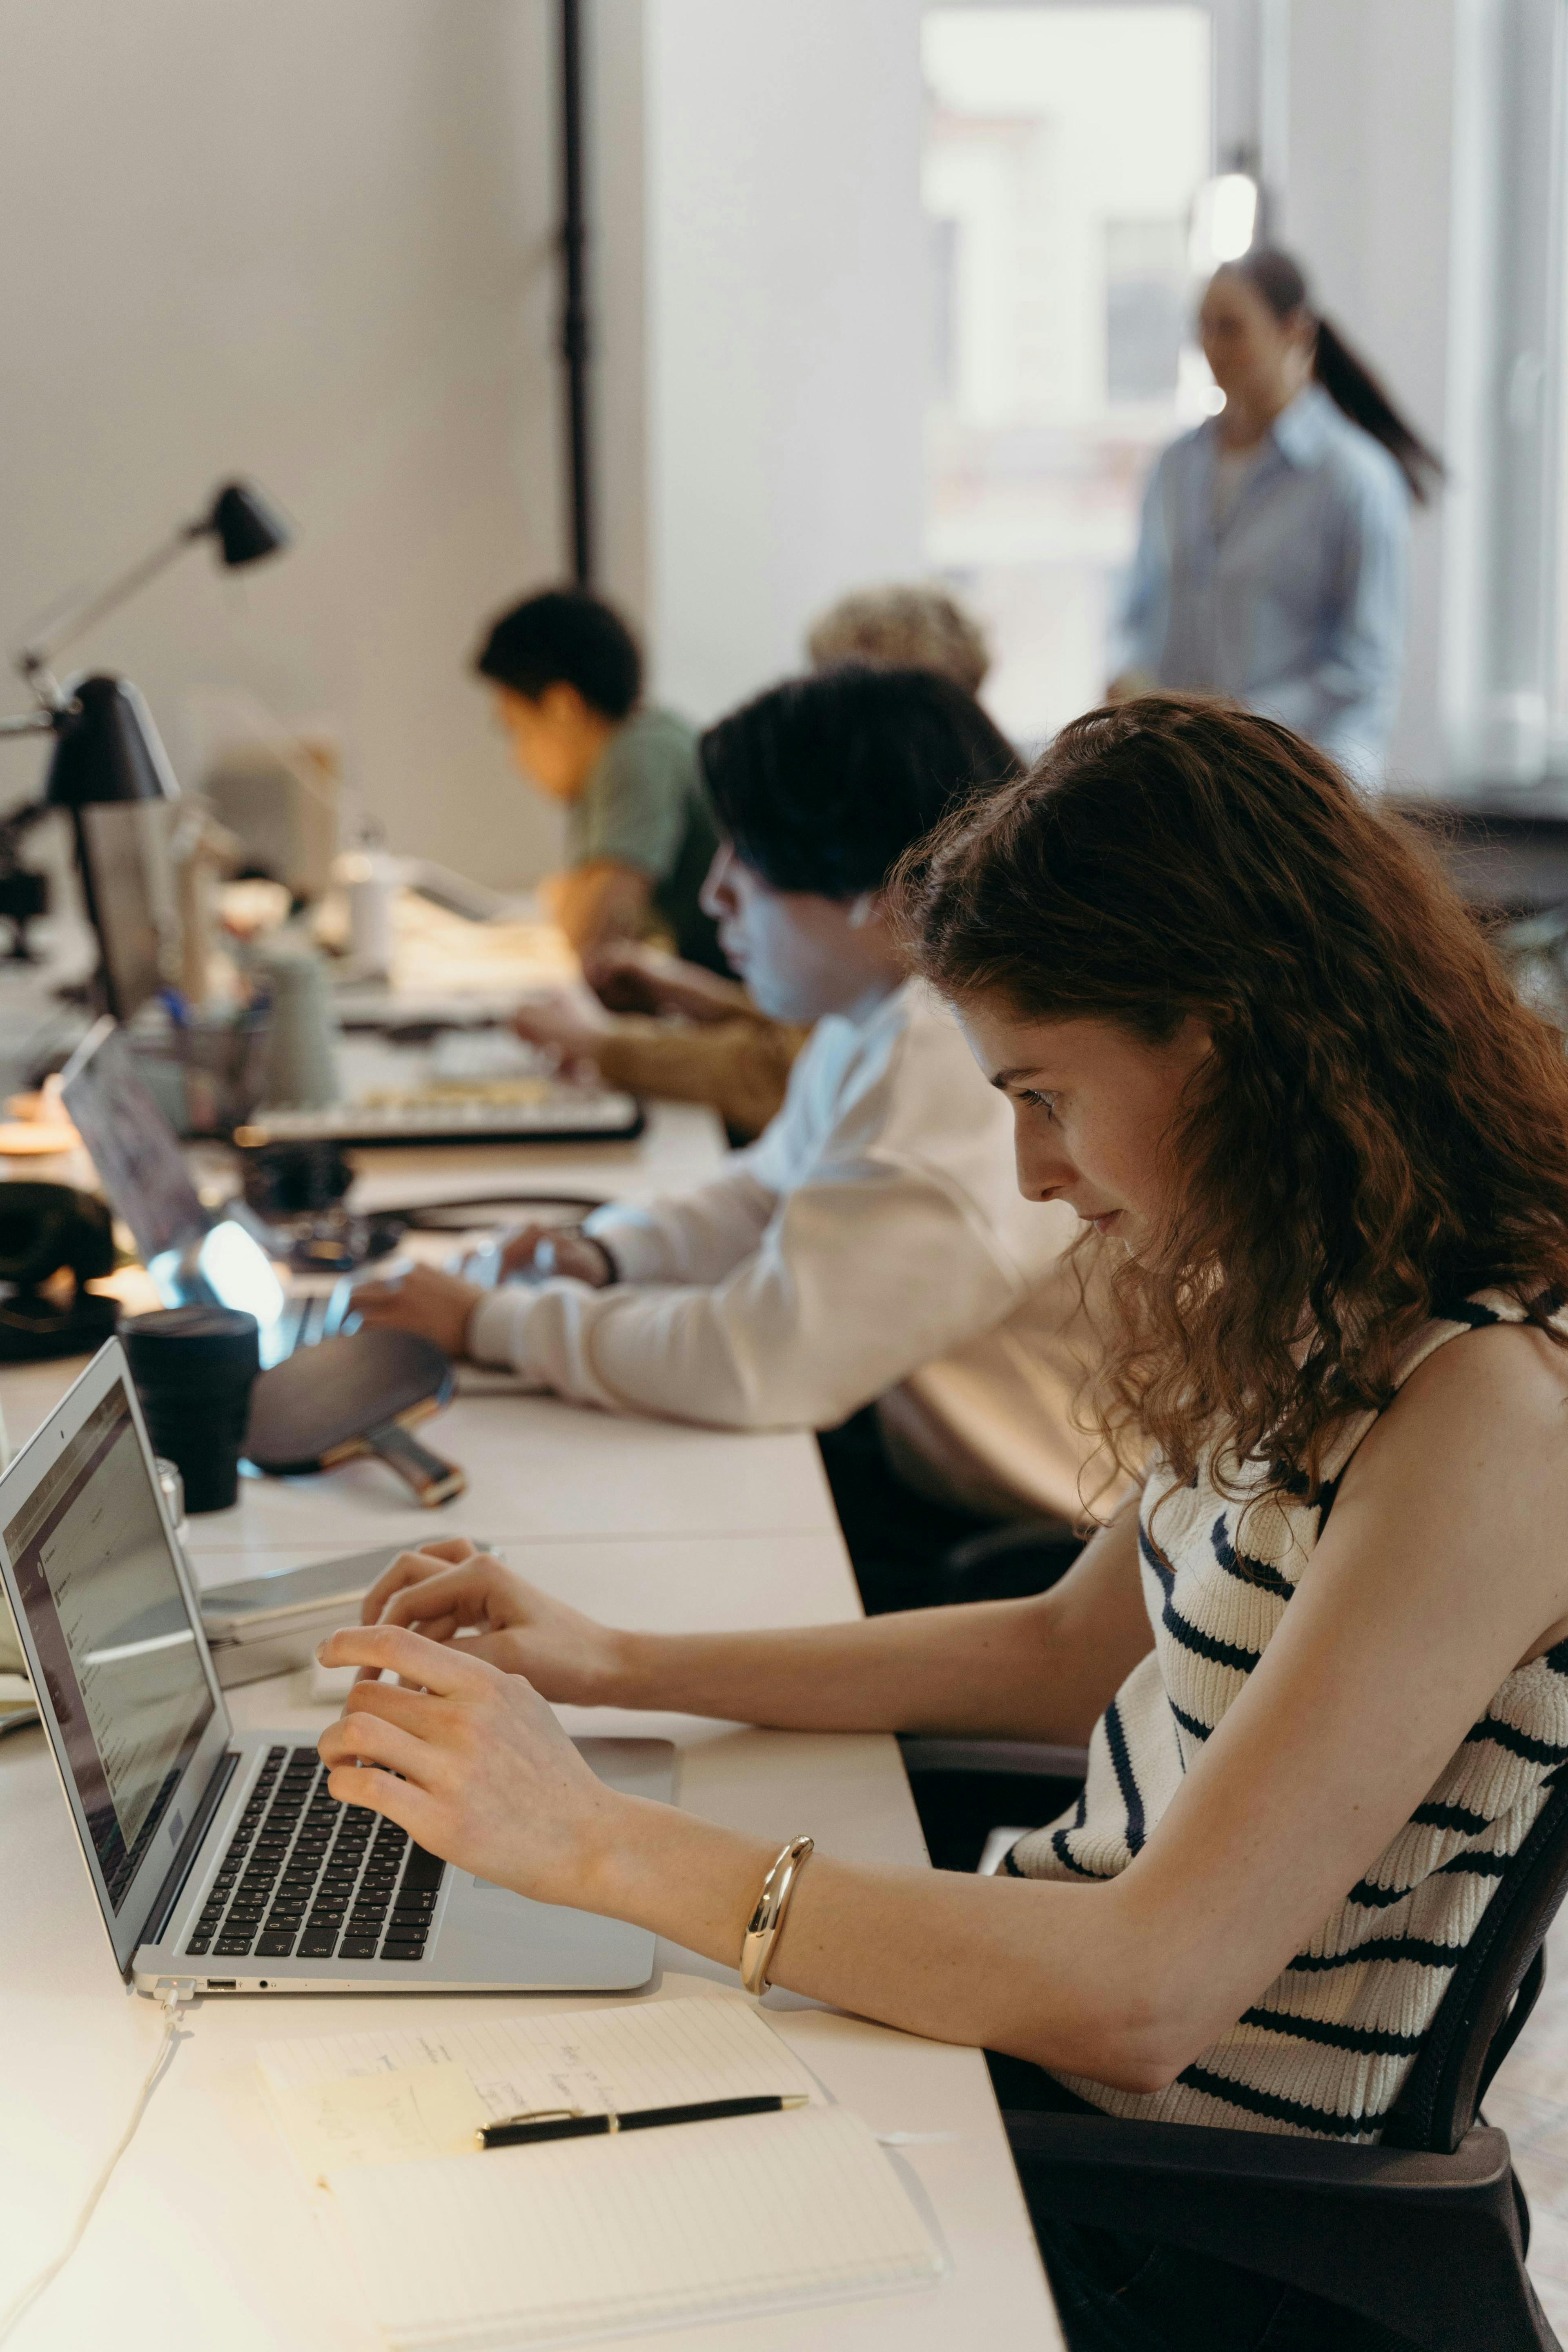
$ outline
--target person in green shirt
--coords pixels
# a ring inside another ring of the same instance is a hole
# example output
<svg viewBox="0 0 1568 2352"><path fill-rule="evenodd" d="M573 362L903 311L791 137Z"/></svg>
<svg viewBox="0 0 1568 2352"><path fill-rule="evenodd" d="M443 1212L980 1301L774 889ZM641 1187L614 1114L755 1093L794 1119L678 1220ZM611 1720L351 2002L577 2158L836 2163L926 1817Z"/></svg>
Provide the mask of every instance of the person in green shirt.
<svg viewBox="0 0 1568 2352"><path fill-rule="evenodd" d="M711 919L700 908L698 897L718 843L701 793L695 729L674 713L641 703L642 663L639 647L618 615L599 598L579 590L551 590L524 600L494 621L476 658L475 669L489 685L518 768L529 783L567 809L569 863L540 886L542 899L580 955L589 957L615 942L663 933L681 958L721 973L726 970Z"/></svg>

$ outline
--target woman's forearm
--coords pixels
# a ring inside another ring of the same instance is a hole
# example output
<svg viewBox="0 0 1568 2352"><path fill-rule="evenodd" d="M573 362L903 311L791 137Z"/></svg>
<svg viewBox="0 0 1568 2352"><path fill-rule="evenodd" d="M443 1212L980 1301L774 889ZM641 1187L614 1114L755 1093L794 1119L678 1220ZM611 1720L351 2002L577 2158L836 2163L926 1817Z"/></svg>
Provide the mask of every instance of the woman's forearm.
<svg viewBox="0 0 1568 2352"><path fill-rule="evenodd" d="M942 1872L849 1867L819 1852L803 1868L769 1970L771 1981L846 2010L934 2039L994 2049L1130 2088L1157 2088L1172 2027L1161 2016L1157 1978L1115 1882L1086 1888ZM631 1799L580 1898L590 1907L636 1923L723 1964L736 1966L745 1928L778 1846L714 1827L668 1807Z"/></svg>
<svg viewBox="0 0 1568 2352"><path fill-rule="evenodd" d="M847 1623L767 1632L686 1635L626 1634L619 1637L606 1702L625 1706L717 1717L762 1725L816 1730L926 1730L1077 1742L1086 1738L1099 1710L1092 1693L1077 1689L1070 1668L1053 1675L1049 1600L1032 1600L911 1612Z"/></svg>
<svg viewBox="0 0 1568 2352"><path fill-rule="evenodd" d="M934 1608L831 1625L769 1632L681 1635L620 1633L609 1638L600 1703L812 1730L928 1732L1082 1743L1120 1685L1152 1645L1152 1634L1139 1584L1136 1510L1131 1504L1090 1541L1067 1577L1047 1593L1021 1600Z"/></svg>

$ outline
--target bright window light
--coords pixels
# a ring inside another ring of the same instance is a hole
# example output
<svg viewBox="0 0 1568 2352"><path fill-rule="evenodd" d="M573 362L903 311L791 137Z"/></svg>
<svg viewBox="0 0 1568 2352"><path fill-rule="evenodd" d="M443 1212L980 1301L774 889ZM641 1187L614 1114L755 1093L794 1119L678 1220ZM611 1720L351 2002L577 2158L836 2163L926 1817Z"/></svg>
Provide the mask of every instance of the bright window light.
<svg viewBox="0 0 1568 2352"><path fill-rule="evenodd" d="M1256 182L1247 174L1229 172L1209 180L1198 190L1194 205L1190 257L1194 275L1205 278L1224 263L1239 259L1252 246L1258 224L1258 191Z"/></svg>
<svg viewBox="0 0 1568 2352"><path fill-rule="evenodd" d="M1110 673L1111 615L1136 545L1142 485L1161 447L1204 415L1212 383L1193 336L1197 287L1189 258L1194 200L1213 174L1214 11L1206 5L928 5L920 18L926 89L922 176L931 267L932 371L927 428L926 563L975 609L993 642L986 705L1014 740L1036 745L1101 697Z"/></svg>

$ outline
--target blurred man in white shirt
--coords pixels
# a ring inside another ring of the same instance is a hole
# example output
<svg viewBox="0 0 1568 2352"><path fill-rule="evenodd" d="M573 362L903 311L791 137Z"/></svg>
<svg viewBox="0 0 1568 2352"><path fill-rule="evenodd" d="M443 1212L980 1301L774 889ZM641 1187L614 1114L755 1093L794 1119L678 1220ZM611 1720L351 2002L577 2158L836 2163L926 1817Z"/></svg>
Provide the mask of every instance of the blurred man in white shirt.
<svg viewBox="0 0 1568 2352"><path fill-rule="evenodd" d="M531 1386L586 1403L740 1429L850 1427L824 1447L868 1608L915 1605L941 1552L965 1535L1009 1519L1079 1520L1090 1448L1073 1408L1093 1353L1076 1274L1061 1259L1078 1227L1070 1210L1026 1202L1016 1187L1009 1106L982 1078L952 1019L908 973L879 895L893 862L960 795L996 786L1016 770L1012 751L973 700L949 682L918 671L846 670L778 686L710 730L701 745L705 782L723 838L703 893L727 957L763 1013L815 1026L776 1118L709 1184L664 1199L597 1210L576 1233L525 1227L502 1260L510 1280L490 1291L429 1268L356 1295L365 1321L420 1330L453 1353L513 1368Z"/></svg>

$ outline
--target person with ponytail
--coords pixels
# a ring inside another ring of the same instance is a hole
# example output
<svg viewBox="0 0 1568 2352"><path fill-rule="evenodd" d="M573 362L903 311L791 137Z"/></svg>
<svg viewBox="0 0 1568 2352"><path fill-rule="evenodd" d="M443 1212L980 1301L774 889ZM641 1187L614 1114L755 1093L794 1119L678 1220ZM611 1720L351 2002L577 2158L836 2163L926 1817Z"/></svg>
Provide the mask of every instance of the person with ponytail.
<svg viewBox="0 0 1568 2352"><path fill-rule="evenodd" d="M1400 415L1370 371L1314 307L1302 269L1285 253L1264 247L1220 268L1205 290L1198 320L1205 354L1226 403L1221 413L1168 446L1156 465L1144 500L1137 554L1123 606L1113 698L1152 688L1226 695L1306 736L1366 785L1380 782L1404 658L1409 501L1426 502L1444 475L1441 461Z"/></svg>

